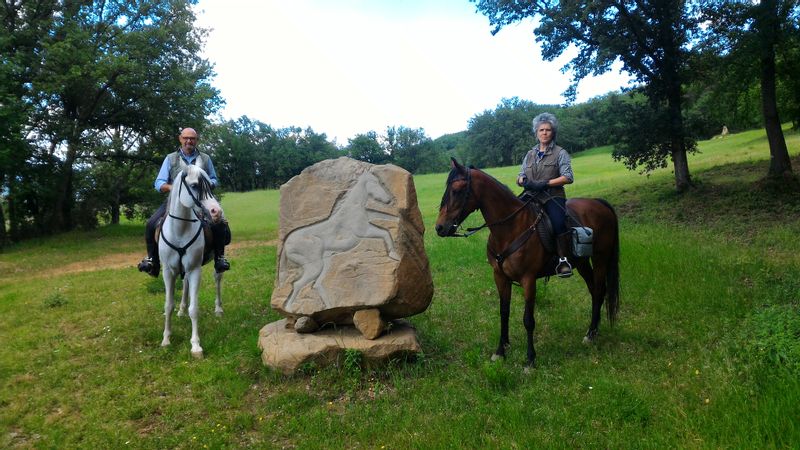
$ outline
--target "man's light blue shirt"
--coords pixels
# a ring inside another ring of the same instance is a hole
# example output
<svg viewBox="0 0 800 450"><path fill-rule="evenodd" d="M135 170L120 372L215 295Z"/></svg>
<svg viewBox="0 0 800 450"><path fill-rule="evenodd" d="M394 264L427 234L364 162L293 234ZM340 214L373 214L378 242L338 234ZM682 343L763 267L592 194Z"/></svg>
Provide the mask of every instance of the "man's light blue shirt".
<svg viewBox="0 0 800 450"><path fill-rule="evenodd" d="M166 156L163 162L154 184L156 191L160 192L161 186L165 184L170 184L174 181L170 179L171 164L169 155ZM217 187L217 175L212 160L208 157L208 174L212 187ZM181 158L189 165L193 164L199 154L196 148L191 155L187 156L179 149L178 151Z"/></svg>

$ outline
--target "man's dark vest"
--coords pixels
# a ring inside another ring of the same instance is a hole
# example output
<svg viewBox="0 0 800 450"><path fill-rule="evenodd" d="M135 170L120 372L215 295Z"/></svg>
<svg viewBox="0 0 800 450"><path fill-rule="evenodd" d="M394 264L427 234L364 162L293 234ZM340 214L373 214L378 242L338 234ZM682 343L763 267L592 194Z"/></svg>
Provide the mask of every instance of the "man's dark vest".
<svg viewBox="0 0 800 450"><path fill-rule="evenodd" d="M186 160L181 155L182 151L179 150L169 155L170 167L170 183L174 182L175 179L180 171L185 169L187 165ZM197 155L194 161L194 165L204 170L208 175L209 169L208 161L210 161L210 157L203 152L197 151Z"/></svg>
<svg viewBox="0 0 800 450"><path fill-rule="evenodd" d="M527 153L525 161L524 173L528 180L538 180L545 181L557 178L561 176L558 161L559 152L566 151L558 145L554 145L550 148L548 148L541 159L537 161L537 148L532 149ZM548 192L550 196L566 198L565 191L563 186L549 187L546 192Z"/></svg>

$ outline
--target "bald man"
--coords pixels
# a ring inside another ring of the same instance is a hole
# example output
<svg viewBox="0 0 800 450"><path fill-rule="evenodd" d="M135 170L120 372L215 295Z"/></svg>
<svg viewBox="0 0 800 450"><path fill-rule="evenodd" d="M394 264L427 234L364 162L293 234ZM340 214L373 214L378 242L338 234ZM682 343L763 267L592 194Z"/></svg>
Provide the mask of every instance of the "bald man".
<svg viewBox="0 0 800 450"><path fill-rule="evenodd" d="M155 189L162 193L170 193L173 181L181 170L188 165L195 165L203 169L208 174L213 188L217 186L217 176L211 159L208 154L197 151L198 133L193 128L184 128L179 135L180 149L166 156L154 184ZM146 223L145 241L148 255L138 264L138 270L154 277L158 276L160 269L160 264L155 236L155 231L166 212L167 205L166 200ZM216 272L223 272L230 269L230 265L224 255L224 248L230 239L230 231L226 220L210 227L214 238L215 268Z"/></svg>

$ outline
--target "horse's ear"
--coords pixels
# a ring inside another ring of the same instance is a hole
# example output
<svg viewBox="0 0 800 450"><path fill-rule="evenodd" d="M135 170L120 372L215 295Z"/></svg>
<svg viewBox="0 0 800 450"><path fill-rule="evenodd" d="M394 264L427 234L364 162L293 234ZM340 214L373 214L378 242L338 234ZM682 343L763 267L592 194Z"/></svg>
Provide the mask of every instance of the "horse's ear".
<svg viewBox="0 0 800 450"><path fill-rule="evenodd" d="M456 157L451 157L451 168L453 169L457 169L463 171L463 166L454 158Z"/></svg>

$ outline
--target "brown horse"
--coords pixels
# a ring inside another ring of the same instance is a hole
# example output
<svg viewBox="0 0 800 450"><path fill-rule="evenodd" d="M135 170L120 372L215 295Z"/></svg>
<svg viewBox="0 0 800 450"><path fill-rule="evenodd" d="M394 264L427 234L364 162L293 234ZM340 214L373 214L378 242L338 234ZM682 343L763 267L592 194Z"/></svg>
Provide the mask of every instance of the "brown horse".
<svg viewBox="0 0 800 450"><path fill-rule="evenodd" d="M500 301L501 330L499 345L491 360L505 357L506 348L509 344L508 325L512 282L518 282L524 290L525 305L523 322L527 333L527 366L532 367L535 362L533 335L535 325L534 312L537 278L554 273L556 258L544 247L539 233L535 232L544 216L535 209L530 208L507 187L489 175L477 169L464 167L453 158L435 229L440 237L455 236L460 225L474 210L479 209L490 231L487 244L488 263L492 266ZM612 205L600 199L573 198L567 201L567 208L581 223L594 231L591 261L587 258L570 258L585 281L592 297L592 319L583 343L591 343L597 336L602 304L605 299L608 318L612 325L618 312L619 290L619 242L617 217Z"/></svg>

